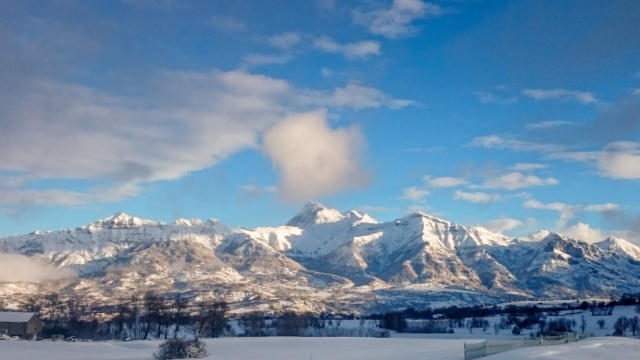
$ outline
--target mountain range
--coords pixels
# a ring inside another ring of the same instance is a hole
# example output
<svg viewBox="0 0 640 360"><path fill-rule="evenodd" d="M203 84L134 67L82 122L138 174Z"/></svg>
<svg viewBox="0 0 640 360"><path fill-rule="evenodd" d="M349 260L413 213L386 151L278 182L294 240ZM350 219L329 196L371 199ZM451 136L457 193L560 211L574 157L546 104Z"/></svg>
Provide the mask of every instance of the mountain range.
<svg viewBox="0 0 640 360"><path fill-rule="evenodd" d="M606 297L640 291L640 247L622 239L610 237L595 244L545 230L526 238L513 238L492 232L480 226L464 226L421 213L416 213L388 222L380 222L358 211L343 212L315 203L309 203L284 226L248 229L228 227L216 220L179 219L169 225L120 213L78 228L0 238L0 253L19 254L44 263L53 271L62 270L66 275L44 281L0 281L0 298L15 302L33 294L51 292L79 296L88 301L106 304L151 290L166 294L180 293L197 298L213 298L228 301L234 311L260 310L264 311L367 312L410 307L419 308L497 302L507 300Z"/></svg>

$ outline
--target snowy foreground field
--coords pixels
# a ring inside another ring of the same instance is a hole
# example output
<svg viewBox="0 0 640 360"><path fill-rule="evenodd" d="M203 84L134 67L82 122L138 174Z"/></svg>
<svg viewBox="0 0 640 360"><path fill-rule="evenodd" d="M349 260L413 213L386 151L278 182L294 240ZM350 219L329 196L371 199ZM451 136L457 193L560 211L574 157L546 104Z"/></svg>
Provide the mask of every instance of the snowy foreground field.
<svg viewBox="0 0 640 360"><path fill-rule="evenodd" d="M226 338L205 340L210 355L205 359L226 360L325 360L354 360L431 359L458 360L463 359L463 340L390 338L386 339L362 338L304 338L267 337L263 338ZM152 359L151 355L157 348L159 341L69 343L44 341L37 342L23 341L0 341L0 358L4 360L27 360L36 359L59 360L125 360ZM640 358L640 340L614 337L600 337L564 345L520 349L491 356L484 359L577 359L581 360L598 359L618 360Z"/></svg>

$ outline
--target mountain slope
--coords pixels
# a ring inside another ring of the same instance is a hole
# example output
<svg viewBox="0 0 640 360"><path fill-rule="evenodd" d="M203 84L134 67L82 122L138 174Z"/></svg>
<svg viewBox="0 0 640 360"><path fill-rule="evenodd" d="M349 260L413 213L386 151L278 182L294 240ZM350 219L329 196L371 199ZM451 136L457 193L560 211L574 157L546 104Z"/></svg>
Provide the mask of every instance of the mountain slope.
<svg viewBox="0 0 640 360"><path fill-rule="evenodd" d="M343 213L316 203L309 203L284 226L249 229L231 229L214 220L180 219L168 224L138 218L122 213L77 228L51 232L39 232L0 239L0 252L21 254L48 262L59 268L73 270L77 276L41 283L0 283L0 297L22 298L31 293L55 291L104 303L150 290L166 293L182 293L197 297L223 298L232 303L236 309L253 308L269 311L292 309L303 311L370 311L383 308L422 307L437 304L487 302L501 299L554 298L580 296L609 296L640 290L640 248L626 240L610 238L594 244L545 231L526 239L512 239L478 226L463 226L419 212L393 221L381 223L367 215L353 210Z"/></svg>

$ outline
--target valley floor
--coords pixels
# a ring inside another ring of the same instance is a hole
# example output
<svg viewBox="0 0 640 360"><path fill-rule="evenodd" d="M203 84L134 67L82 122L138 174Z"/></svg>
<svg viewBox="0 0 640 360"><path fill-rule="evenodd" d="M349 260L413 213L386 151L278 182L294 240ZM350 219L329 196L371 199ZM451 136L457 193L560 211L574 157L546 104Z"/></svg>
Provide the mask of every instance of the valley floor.
<svg viewBox="0 0 640 360"><path fill-rule="evenodd" d="M365 338L312 338L264 337L262 338L225 338L204 340L210 355L205 359L226 360L322 360L326 359L341 360L440 359L447 360L463 360L463 340L392 338L387 339ZM8 360L27 360L36 359L59 360L145 360L153 359L151 355L157 348L159 341L109 342L78 342L74 343L43 341L36 342L7 340L0 342L0 358ZM640 340L635 339L611 337L600 337L564 345L519 349L485 358L489 360L510 359L576 359L585 360L606 358L612 360L637 359L640 354Z"/></svg>

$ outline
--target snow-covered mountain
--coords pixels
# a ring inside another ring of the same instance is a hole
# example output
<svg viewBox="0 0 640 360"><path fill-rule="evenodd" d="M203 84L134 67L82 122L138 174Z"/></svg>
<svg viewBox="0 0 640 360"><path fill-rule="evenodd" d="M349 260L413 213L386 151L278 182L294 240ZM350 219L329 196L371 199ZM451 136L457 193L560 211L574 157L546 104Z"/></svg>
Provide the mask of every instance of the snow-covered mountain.
<svg viewBox="0 0 640 360"><path fill-rule="evenodd" d="M435 306L453 303L482 303L505 299L560 298L579 296L607 296L640 291L640 247L622 239L609 238L597 243L590 243L546 231L521 239L513 239L478 226L463 226L419 212L393 221L380 223L371 217L356 211L343 212L310 202L284 226L249 229L231 229L215 220L179 219L169 225L120 213L78 228L51 232L39 232L0 239L0 252L20 254L46 261L60 269L71 270L78 275L40 283L0 283L0 297L15 299L36 292L54 291L106 303L151 289L167 293L185 293L197 297L215 297L233 303L237 311L248 308L276 311L291 309L306 311L370 311L374 309Z"/></svg>

